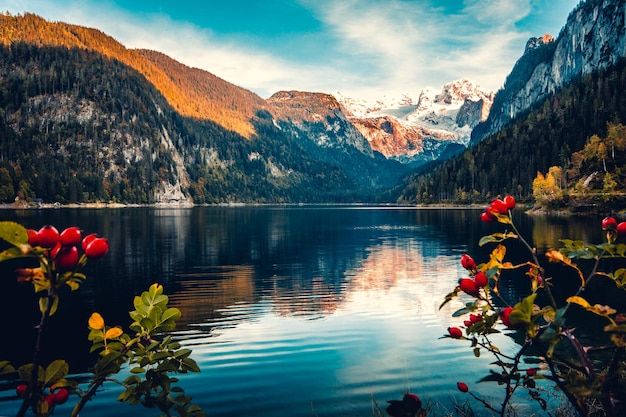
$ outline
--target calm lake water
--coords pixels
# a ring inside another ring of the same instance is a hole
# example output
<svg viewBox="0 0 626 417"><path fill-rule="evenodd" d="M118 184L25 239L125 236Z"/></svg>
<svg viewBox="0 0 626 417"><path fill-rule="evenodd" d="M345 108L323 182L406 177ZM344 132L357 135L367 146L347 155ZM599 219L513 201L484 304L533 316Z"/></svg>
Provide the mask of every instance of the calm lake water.
<svg viewBox="0 0 626 417"><path fill-rule="evenodd" d="M456 391L456 381L466 381L474 391L500 402L502 391L492 384L475 384L486 373L492 357L475 358L467 343L441 338L449 325L459 325L463 321L450 315L464 303L457 300L438 310L440 303L464 273L459 261L462 253L469 252L484 262L488 250L476 247L480 236L501 230L501 225L480 223L480 210L457 210L356 207L214 207L176 209L165 208L2 210L0 219L17 221L32 229L51 223L59 229L74 225L109 238L111 250L105 258L87 265L88 280L78 292L66 294L48 333L50 358L71 358L72 373L84 373L93 361L88 354L86 322L92 311L100 311L109 324L128 324L132 298L154 282L163 284L172 304L183 312L175 336L185 345L190 346L202 373L182 376L182 386L210 416L316 416L320 417L371 416L375 401L383 410L387 400L400 399L408 389L434 404L440 415L470 398ZM31 289L17 286L9 272L3 269L0 314L3 325L0 359L10 358L16 363L30 360L32 329L37 317ZM541 249L558 245L558 238L567 237L598 243L602 238L598 219L547 217L530 217L517 210L516 223L524 235ZM83 412L84 416L152 416L158 413L113 402L120 390L110 383ZM0 382L0 415L14 415L19 405L13 394L14 382ZM524 295L526 285L512 283L506 290L512 297ZM507 336L499 336L496 344L502 349L514 344ZM68 415L71 406L58 407L56 415ZM520 407L533 407L523 396ZM475 410L481 412L480 404L473 403Z"/></svg>

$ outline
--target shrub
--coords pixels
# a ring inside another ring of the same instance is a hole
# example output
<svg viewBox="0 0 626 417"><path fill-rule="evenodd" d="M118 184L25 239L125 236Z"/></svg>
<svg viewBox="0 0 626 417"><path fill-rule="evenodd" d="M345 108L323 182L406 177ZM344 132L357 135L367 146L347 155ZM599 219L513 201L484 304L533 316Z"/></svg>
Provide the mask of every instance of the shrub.
<svg viewBox="0 0 626 417"><path fill-rule="evenodd" d="M540 256L518 232L511 215L515 205L511 196L503 200L495 200L481 215L482 221L498 223L505 226L507 230L482 237L479 246L494 246L487 260L481 264L466 254L460 259L469 276L461 279L455 289L447 295L441 306L458 297L469 298L469 302L452 316L464 318L461 332L449 330L443 337L468 342L477 357L483 350L494 356L493 368L478 382L494 382L503 387L502 402L496 405L476 394L463 381L458 387L497 415L514 414L513 395L522 388L545 412L548 403L537 386L537 380L543 379L556 385L580 416L620 416L626 414L626 315L610 305L588 301L599 297L590 286L591 282L601 280L602 287L612 286L622 301L626 287L626 269L619 264L626 258L626 222L619 223L611 217L602 220L602 227L606 234L606 242L594 245L580 241L563 239L561 248L548 251ZM586 319L585 314L593 314L602 320L606 341L597 339L585 344L577 337L576 329ZM505 276L525 279L529 282L528 295L519 301L507 299L498 288ZM555 297L555 291L569 291L560 276L548 277L547 263L560 264L562 268L554 270L572 272L578 282L574 290L562 297ZM507 259L507 242L518 240L527 251L527 261L513 264ZM517 343L511 352L502 351L493 343L491 335L506 331ZM535 363L527 364L523 358L533 355ZM477 281L479 274L487 275L487 283L482 277Z"/></svg>
<svg viewBox="0 0 626 417"><path fill-rule="evenodd" d="M15 270L18 282L32 285L37 299L40 315L33 361L15 368L9 361L0 361L0 374L17 374L20 380L16 388L17 395L23 399L16 416L25 416L29 409L37 416L47 416L53 414L56 406L65 403L71 395L78 398L70 416L75 417L104 383L113 381L123 386L124 390L118 397L119 401L158 409L166 416L174 415L200 417L205 415L199 407L191 403L191 398L177 385L178 379L171 374L199 372L197 364L190 356L192 352L173 340L167 333L175 329L175 323L181 314L179 309L168 307L168 297L163 294L163 287L155 283L133 300L134 310L129 313L132 322L127 333L119 326L109 326L98 312L94 312L88 320L88 340L92 342L91 352L98 353L98 358L92 370L91 380L84 389L68 376L70 364L63 358L44 364L41 359L41 349L44 330L59 308L62 287L68 286L72 291L78 290L87 277L80 271L88 262L105 256L109 248L107 240L94 234L84 236L80 228L72 227L60 232L53 226L47 225L35 232L13 222L0 222L0 238L10 246L0 253L0 262L16 261L24 266ZM131 375L119 382L113 379L126 365Z"/></svg>

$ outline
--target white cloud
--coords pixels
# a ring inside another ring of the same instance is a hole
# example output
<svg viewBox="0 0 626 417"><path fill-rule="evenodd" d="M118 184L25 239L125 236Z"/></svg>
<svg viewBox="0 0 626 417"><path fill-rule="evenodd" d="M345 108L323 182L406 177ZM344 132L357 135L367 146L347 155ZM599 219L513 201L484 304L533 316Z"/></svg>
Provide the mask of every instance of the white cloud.
<svg viewBox="0 0 626 417"><path fill-rule="evenodd" d="M465 0L463 7L452 14L445 14L437 2L396 0L300 0L321 23L324 32L306 34L290 40L292 48L307 48L306 53L298 53L299 59L279 53L255 34L248 34L252 42L222 35L186 22L176 21L163 14L132 14L107 1L75 0L50 1L42 0L1 0L0 8L14 13L27 11L39 14L46 19L62 21L97 28L112 36L128 47L153 49L162 52L187 65L204 69L232 83L257 92L264 97L283 89L331 92L338 90L353 96L391 95L404 92L415 93L427 86L438 87L447 82L464 77L472 78L491 90L499 88L515 62L522 53L526 40L537 33L528 33L517 24L530 16L532 0Z"/></svg>

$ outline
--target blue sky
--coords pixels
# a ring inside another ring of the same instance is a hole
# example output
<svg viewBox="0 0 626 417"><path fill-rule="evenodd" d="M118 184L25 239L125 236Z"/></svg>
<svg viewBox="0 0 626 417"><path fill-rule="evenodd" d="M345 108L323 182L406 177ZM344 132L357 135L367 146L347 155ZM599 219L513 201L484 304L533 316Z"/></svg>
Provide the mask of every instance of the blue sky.
<svg viewBox="0 0 626 417"><path fill-rule="evenodd" d="M515 62L521 56L528 38L549 33L556 37L579 0L220 0L0 0L0 10L15 13L31 12L53 21L61 21L100 29L129 48L146 48L160 51L187 65L204 69L230 82L258 93L265 98L280 90L295 90L333 93L337 91L354 98L378 98L406 93L416 95L425 87L439 87L448 82L462 78L469 78L492 90L500 88Z"/></svg>

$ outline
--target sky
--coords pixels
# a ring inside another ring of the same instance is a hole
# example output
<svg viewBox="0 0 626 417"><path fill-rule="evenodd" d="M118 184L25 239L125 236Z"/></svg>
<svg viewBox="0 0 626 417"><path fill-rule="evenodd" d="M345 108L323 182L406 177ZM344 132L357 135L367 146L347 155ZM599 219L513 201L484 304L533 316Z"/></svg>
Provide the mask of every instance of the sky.
<svg viewBox="0 0 626 417"><path fill-rule="evenodd" d="M203 69L227 81L257 93L264 98L282 90L336 93L355 98L376 99L404 94L416 96L426 87L438 88L451 81L468 78L491 90L499 89L515 63L522 55L527 39L549 33L556 38L572 10L579 4L581 0L191 0L0 0L0 11L14 14L33 13L51 21L60 21L99 29L129 48L146 48L161 52L188 66Z"/></svg>

